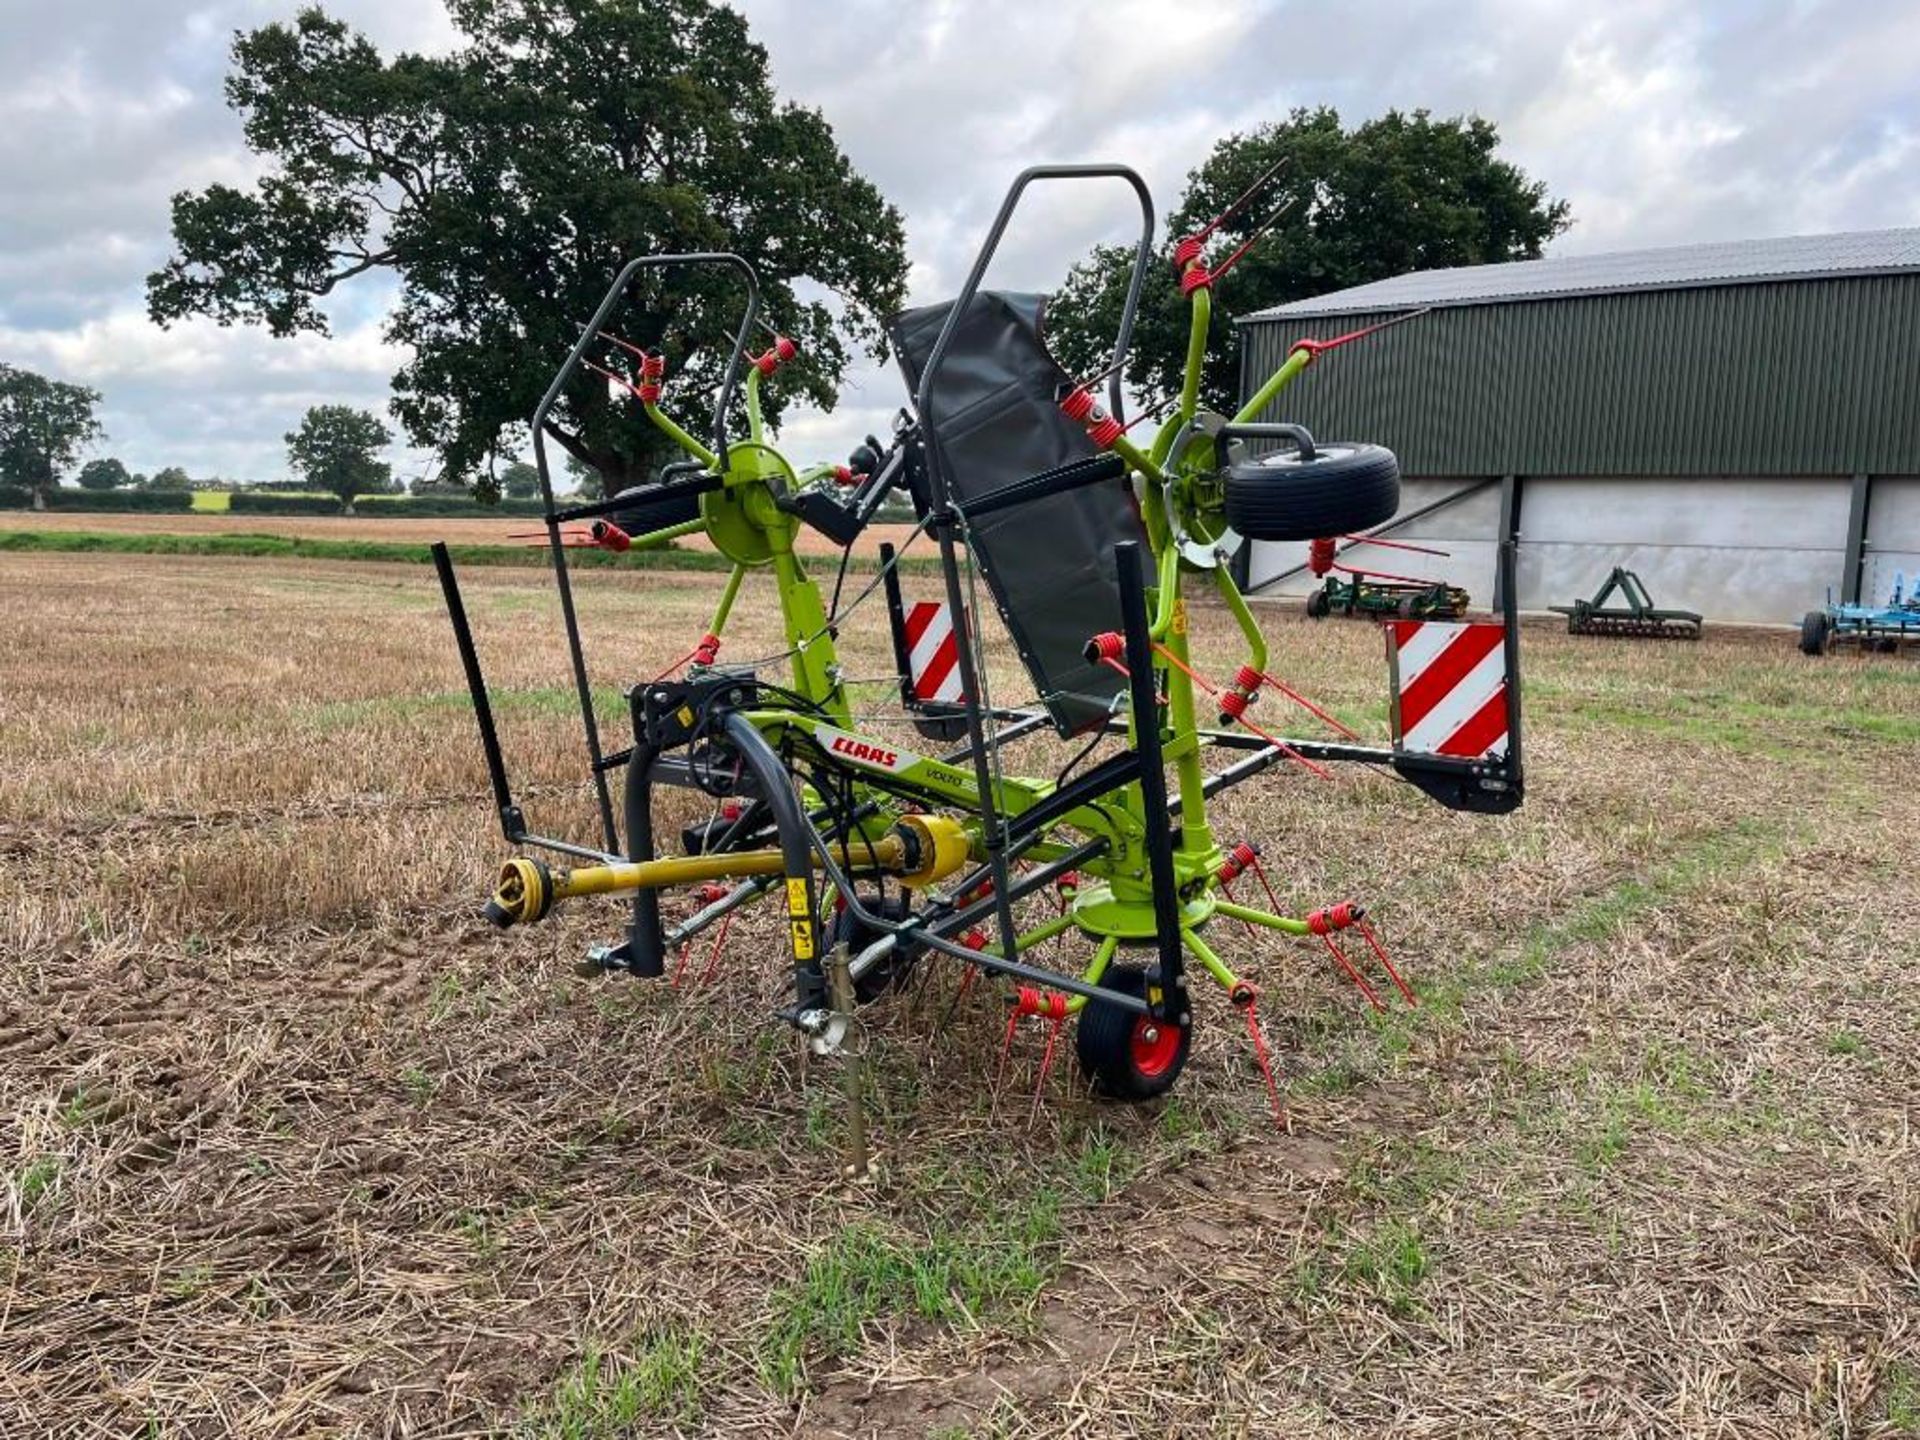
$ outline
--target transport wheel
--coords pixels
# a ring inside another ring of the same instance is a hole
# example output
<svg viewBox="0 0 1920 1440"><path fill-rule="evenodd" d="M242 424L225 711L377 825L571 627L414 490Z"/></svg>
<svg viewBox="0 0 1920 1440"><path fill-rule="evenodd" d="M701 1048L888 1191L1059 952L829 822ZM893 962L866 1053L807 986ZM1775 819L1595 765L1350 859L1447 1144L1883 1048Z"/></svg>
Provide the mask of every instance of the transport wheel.
<svg viewBox="0 0 1920 1440"><path fill-rule="evenodd" d="M1140 1101L1163 1094L1172 1087L1188 1059L1192 1029L1114 1006L1089 1000L1076 1025L1076 1047L1080 1065L1098 1094L1123 1101ZM1157 967L1152 971L1114 966L1100 979L1099 988L1146 999L1150 981L1157 981Z"/></svg>
<svg viewBox="0 0 1920 1440"><path fill-rule="evenodd" d="M1324 618L1330 613L1331 603L1325 589L1319 589L1310 593L1306 600L1305 609L1308 617L1316 619Z"/></svg>
<svg viewBox="0 0 1920 1440"><path fill-rule="evenodd" d="M856 1003L862 1005L871 1003L904 986L914 967L914 958L893 954L864 975L857 978L854 985ZM850 910L838 910L826 930L823 942L829 952L845 941L849 947L849 961L885 933L857 920ZM882 901L878 895L867 894L859 897L862 907L892 921L904 921L909 913L905 896L893 895Z"/></svg>
<svg viewBox="0 0 1920 1440"><path fill-rule="evenodd" d="M1799 646L1802 652L1811 656L1823 655L1828 647L1830 626L1827 614L1823 611L1809 611L1803 618Z"/></svg>
<svg viewBox="0 0 1920 1440"><path fill-rule="evenodd" d="M1296 449L1230 465L1225 486L1225 512L1229 526L1245 538L1274 541L1301 541L1356 531L1385 522L1399 510L1400 474L1396 456L1382 446L1356 442L1333 442L1315 447L1312 460L1303 460Z"/></svg>

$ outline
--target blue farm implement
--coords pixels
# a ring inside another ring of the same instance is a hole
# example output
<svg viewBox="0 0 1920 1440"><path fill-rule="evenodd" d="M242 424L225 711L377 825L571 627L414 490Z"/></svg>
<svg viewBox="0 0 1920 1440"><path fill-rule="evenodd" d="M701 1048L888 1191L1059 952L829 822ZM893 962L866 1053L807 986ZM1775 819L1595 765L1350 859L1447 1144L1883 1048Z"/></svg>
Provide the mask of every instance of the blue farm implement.
<svg viewBox="0 0 1920 1440"><path fill-rule="evenodd" d="M1890 654L1905 644L1920 642L1920 593L1907 587L1905 575L1897 575L1887 605L1834 604L1830 591L1826 608L1808 612L1803 618L1799 644L1804 653L1817 656L1845 643Z"/></svg>

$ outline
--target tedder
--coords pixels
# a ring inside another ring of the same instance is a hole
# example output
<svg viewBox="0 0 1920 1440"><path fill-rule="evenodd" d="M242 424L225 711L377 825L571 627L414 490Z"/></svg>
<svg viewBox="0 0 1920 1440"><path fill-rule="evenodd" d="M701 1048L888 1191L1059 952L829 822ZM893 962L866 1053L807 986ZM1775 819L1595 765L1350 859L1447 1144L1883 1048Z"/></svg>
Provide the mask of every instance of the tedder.
<svg viewBox="0 0 1920 1440"><path fill-rule="evenodd" d="M1149 441L1129 438L1119 381L1155 239L1152 202L1140 177L1121 165L1030 168L1013 183L956 300L896 316L888 334L913 396L888 444L871 441L846 465L795 470L764 433L760 387L797 353L784 337L749 358L759 307L752 267L730 253L641 257L622 269L555 377L532 420L550 544L601 830L597 845L533 834L512 797L471 632L444 547L436 554L507 841L557 858L509 858L485 912L500 927L539 920L573 896L630 895L625 936L588 956L604 970L657 978L695 936L763 897L780 909L792 984L781 1014L825 1054L841 1049L853 1011L935 956L996 978L1013 1026L1026 1015L1048 1024L1048 1049L1072 1018L1079 1064L1096 1094L1139 1101L1172 1087L1190 1052L1193 982L1211 979L1245 1017L1278 1115L1252 984L1219 952L1218 919L1317 939L1377 1007L1386 1001L1347 952L1375 957L1409 1005L1416 999L1354 902L1338 901L1295 916L1236 901L1231 883L1261 865L1256 845L1214 833L1208 801L1284 762L1324 776L1336 761L1392 770L1449 808L1504 814L1523 799L1512 553L1503 554L1503 622L1395 620L1383 626L1393 686L1393 745L1372 747L1272 675L1266 642L1228 564L1245 539L1307 542L1387 522L1399 506L1398 462L1378 445L1321 442L1301 427L1256 418L1331 342L1305 340L1231 417L1202 408L1199 393L1213 286L1268 226L1216 265L1205 258L1215 230L1255 194L1174 247L1175 280L1192 309L1183 387ZM1022 196L1036 181L1123 180L1137 197L1142 223L1111 364L1090 382L1071 379L1043 344L1041 297L982 290L983 277ZM631 740L609 751L600 736L567 566L569 542L639 550L697 532L733 563L710 625L674 672L630 687ZM745 308L706 436L690 434L661 408L666 362L610 330L643 269L729 266L742 283ZM543 440L550 411L573 384L617 382L685 455L653 483L592 504L555 502ZM941 597L907 606L894 547L880 546L879 575L848 601L825 598L794 550L801 525L851 547L886 499L904 489L940 554ZM835 638L876 592L889 612L905 741L856 711ZM751 667L722 664L718 654L744 580L770 572L787 648ZM1243 635L1243 663L1211 681L1189 650L1188 587L1210 587ZM1026 705L991 696L975 583L982 581L1037 693ZM1049 728L1083 747L1059 774L1034 779L1009 771L1005 747ZM705 793L712 813L665 846L655 819L656 792L666 784ZM1287 739L1249 713L1265 691L1299 701L1333 736ZM745 438L726 434L744 366ZM669 927L661 895L677 886L691 911ZM1040 958L1077 945L1085 960L1075 972ZM1106 759L1079 767L1103 737L1120 742ZM655 529L631 535L616 520L638 513Z"/></svg>

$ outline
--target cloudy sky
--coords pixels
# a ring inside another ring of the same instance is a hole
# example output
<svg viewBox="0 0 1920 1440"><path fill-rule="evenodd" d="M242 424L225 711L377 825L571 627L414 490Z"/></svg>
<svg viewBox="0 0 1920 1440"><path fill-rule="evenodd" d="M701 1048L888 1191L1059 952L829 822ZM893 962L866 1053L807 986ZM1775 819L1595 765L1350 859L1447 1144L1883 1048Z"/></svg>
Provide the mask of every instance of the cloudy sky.
<svg viewBox="0 0 1920 1440"><path fill-rule="evenodd" d="M916 302L951 294L1008 180L1034 161L1121 159L1143 171L1165 210L1216 137L1309 104L1333 103L1351 123L1389 107L1478 112L1500 123L1507 156L1572 203L1576 224L1556 253L1920 223L1920 6L1909 0L1443 0L1053 0L744 0L783 93L825 111L853 160L906 214ZM179 463L195 474L271 478L284 472L283 436L309 404L342 400L383 410L395 355L382 343L379 289L344 294L332 310L334 337L275 341L260 332L193 323L162 332L145 320L143 277L167 257L167 197L214 180L243 182L256 172L220 92L232 32L293 14L299 0L0 0L0 359L103 390L109 452L141 471ZM1123 230L1124 202L1088 186L1035 206L993 277L1002 283L1049 287L1088 244ZM870 368L854 376L835 415L794 417L785 438L798 459L836 455L900 403L893 376ZM457 41L438 0L327 0L388 50L443 50Z"/></svg>

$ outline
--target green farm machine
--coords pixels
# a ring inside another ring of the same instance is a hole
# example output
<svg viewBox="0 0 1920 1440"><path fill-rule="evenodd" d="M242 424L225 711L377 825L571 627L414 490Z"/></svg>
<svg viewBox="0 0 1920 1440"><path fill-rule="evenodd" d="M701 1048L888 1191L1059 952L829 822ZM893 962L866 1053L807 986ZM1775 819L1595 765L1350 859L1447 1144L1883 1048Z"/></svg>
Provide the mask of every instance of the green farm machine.
<svg viewBox="0 0 1920 1440"><path fill-rule="evenodd" d="M505 837L521 852L505 862L485 912L499 926L531 924L579 896L625 896L625 932L589 955L612 975L662 978L692 941L752 905L776 911L787 979L778 1013L825 1055L843 1050L853 1014L928 963L946 962L1005 1004L1009 1033L1025 1017L1054 1037L1071 1022L1078 1065L1095 1094L1136 1102L1166 1092L1188 1061L1198 984L1216 984L1266 1064L1257 988L1225 954L1221 920L1301 938L1329 954L1375 1006L1417 993L1391 962L1363 904L1340 896L1297 910L1233 898L1237 878L1269 879L1256 841L1217 832L1209 802L1281 765L1325 780L1342 763L1398 775L1450 808L1500 815L1523 796L1516 626L1402 619L1384 629L1397 686L1393 744L1366 744L1317 705L1303 710L1326 732L1294 737L1255 710L1294 700L1228 564L1245 539L1311 541L1385 522L1398 507L1398 467L1380 446L1319 442L1302 427L1258 418L1327 345L1304 341L1237 412L1205 409L1199 390L1213 291L1247 246L1210 266L1206 255L1221 218L1174 247L1174 279L1190 305L1191 339L1182 390L1157 428L1133 436L1119 379L1154 249L1153 205L1140 177L1118 165L1036 167L1015 180L956 299L894 317L889 335L912 398L889 442L866 445L846 466L794 467L761 425L759 392L796 353L785 338L749 357L759 315L752 267L726 253L641 257L617 275L532 417L546 520L597 817L593 835L544 836L531 829L508 780L478 654L446 551L438 559ZM1022 197L1037 182L1120 181L1138 200L1141 228L1111 364L1089 381L1067 375L1042 342L1043 298L984 290L983 278ZM639 551L698 533L733 563L708 627L673 670L627 689L628 734L601 735L567 562L570 543ZM732 271L746 299L723 386L700 436L668 416L664 358L619 339L618 321L642 270L705 266ZM544 442L555 409L610 376L684 455L654 483L599 502L555 498ZM884 502L903 493L939 557L937 593L909 599L896 549L883 546L872 583L824 591L795 550L803 525L851 548ZM721 659L734 605L754 578L767 577L786 643L748 666ZM899 673L874 681L849 675L835 642L868 621L888 625ZM1240 653L1222 670L1190 647L1188 615L1205 598L1232 618ZM996 616L1033 688L1026 701L991 693L983 634ZM1067 763L1021 774L1007 750L1049 732L1074 746ZM667 789L693 793L708 818L663 835L655 803ZM728 433L738 390L746 433Z"/></svg>

